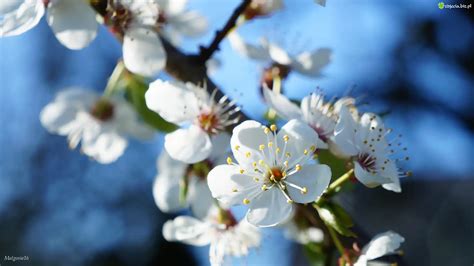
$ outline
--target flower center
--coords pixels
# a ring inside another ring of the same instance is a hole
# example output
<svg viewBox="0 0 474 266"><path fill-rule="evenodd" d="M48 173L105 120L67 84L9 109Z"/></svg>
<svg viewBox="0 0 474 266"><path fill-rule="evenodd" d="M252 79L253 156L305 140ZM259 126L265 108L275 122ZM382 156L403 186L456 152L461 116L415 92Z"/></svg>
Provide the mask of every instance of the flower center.
<svg viewBox="0 0 474 266"><path fill-rule="evenodd" d="M158 25L161 25L159 26L166 24L167 22L167 18L165 13L161 10L159 12L157 21Z"/></svg>
<svg viewBox="0 0 474 266"><path fill-rule="evenodd" d="M104 17L105 21L105 24L110 26L110 30L115 33L123 33L124 30L132 19L132 13L126 8L123 5L119 4L114 4L112 7Z"/></svg>
<svg viewBox="0 0 474 266"><path fill-rule="evenodd" d="M285 176L280 168L272 168L271 171L270 176L270 180L272 180L274 182L280 182Z"/></svg>
<svg viewBox="0 0 474 266"><path fill-rule="evenodd" d="M325 131L322 127L315 125L310 125L311 128L317 133L319 137L322 141L326 142L328 141L328 137L325 132Z"/></svg>
<svg viewBox="0 0 474 266"><path fill-rule="evenodd" d="M95 118L103 122L107 121L113 118L114 114L114 108L113 104L109 101L105 99L99 99L99 100L95 102L90 111L90 114Z"/></svg>
<svg viewBox="0 0 474 266"><path fill-rule="evenodd" d="M362 168L367 171L371 172L376 170L376 158L367 153L362 153L357 156L357 161Z"/></svg>
<svg viewBox="0 0 474 266"><path fill-rule="evenodd" d="M213 163L209 160L204 160L204 161L189 165L187 169L186 174L188 176L193 175L197 177L202 180L206 179L208 174L213 167L214 167Z"/></svg>
<svg viewBox="0 0 474 266"><path fill-rule="evenodd" d="M217 219L219 224L222 224L226 226L226 229L233 227L238 224L237 220L235 218L229 210L227 210L219 209L219 211Z"/></svg>
<svg viewBox="0 0 474 266"><path fill-rule="evenodd" d="M209 134L216 134L220 123L219 118L216 114L215 114L211 112L207 113L202 113L198 116L197 121L198 119L198 125L205 131Z"/></svg>
<svg viewBox="0 0 474 266"><path fill-rule="evenodd" d="M285 79L288 75L289 74L291 69L288 66L276 63L273 63L272 65L264 70L261 80L261 84L262 83L266 84L268 88L272 89L273 87L273 80L276 78Z"/></svg>

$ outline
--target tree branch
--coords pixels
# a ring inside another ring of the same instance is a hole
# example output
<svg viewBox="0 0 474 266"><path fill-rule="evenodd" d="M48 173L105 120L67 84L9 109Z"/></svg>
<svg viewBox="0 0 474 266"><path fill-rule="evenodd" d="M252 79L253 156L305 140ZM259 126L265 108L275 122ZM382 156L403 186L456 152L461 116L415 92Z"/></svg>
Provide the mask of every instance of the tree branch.
<svg viewBox="0 0 474 266"><path fill-rule="evenodd" d="M251 0L243 0L241 4L237 7L229 18L225 25L222 29L215 32L215 36L213 40L209 46L205 47L201 46L200 49L200 59L202 63L206 62L212 56L215 51L219 50L219 44L236 25L238 19L240 15L244 12L247 7L251 2Z"/></svg>

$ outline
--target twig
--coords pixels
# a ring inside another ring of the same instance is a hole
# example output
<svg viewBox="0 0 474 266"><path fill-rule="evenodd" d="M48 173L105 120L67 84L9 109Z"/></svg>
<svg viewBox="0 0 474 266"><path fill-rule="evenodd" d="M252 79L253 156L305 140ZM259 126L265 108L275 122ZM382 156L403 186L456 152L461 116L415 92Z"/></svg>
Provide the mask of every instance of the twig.
<svg viewBox="0 0 474 266"><path fill-rule="evenodd" d="M215 36L213 40L209 46L205 47L201 46L200 49L200 58L201 62L205 62L212 56L215 51L219 50L219 44L236 25L238 19L240 15L244 12L247 7L251 2L251 0L243 0L241 4L237 7L229 18L225 25L222 29L215 32Z"/></svg>

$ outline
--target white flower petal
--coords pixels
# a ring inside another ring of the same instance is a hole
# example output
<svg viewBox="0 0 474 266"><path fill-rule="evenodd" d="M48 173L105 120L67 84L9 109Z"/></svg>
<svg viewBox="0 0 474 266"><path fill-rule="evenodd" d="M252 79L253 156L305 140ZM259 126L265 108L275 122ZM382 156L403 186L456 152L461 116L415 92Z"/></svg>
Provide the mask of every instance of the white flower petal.
<svg viewBox="0 0 474 266"><path fill-rule="evenodd" d="M75 119L78 111L78 109L71 105L66 103L60 102L52 102L44 107L40 114L40 119L41 123L48 131L52 133L56 133L60 135L66 135L69 133L69 129L72 123L75 123Z"/></svg>
<svg viewBox="0 0 474 266"><path fill-rule="evenodd" d="M167 174L169 173L160 173L156 178L153 185L153 194L155 202L159 209L163 212L175 212L187 206L181 206L179 199L179 192L180 190L179 183L182 176Z"/></svg>
<svg viewBox="0 0 474 266"><path fill-rule="evenodd" d="M335 127L334 132L334 143L338 146L338 150L346 156L353 156L358 154L358 149L354 142L354 137L355 133L359 128L356 121L355 122L353 118L347 107L343 106L341 109L339 119Z"/></svg>
<svg viewBox="0 0 474 266"><path fill-rule="evenodd" d="M199 113L199 109L198 100L194 92L188 89L184 83L165 81L158 79L151 83L145 95L146 104L149 109L154 111L164 118L166 120L172 123L180 123L193 120Z"/></svg>
<svg viewBox="0 0 474 266"><path fill-rule="evenodd" d="M242 204L243 200L246 198L250 200L261 192L261 184L256 182L249 176L239 173L239 167L232 165L219 165L210 171L207 178L209 188L213 197L227 205L233 205Z"/></svg>
<svg viewBox="0 0 474 266"><path fill-rule="evenodd" d="M254 168L252 165L253 162L257 162L262 158L261 154L259 150L259 145L268 143L267 136L264 132L263 126L259 122L251 120L248 120L243 122L233 129L233 133L231 139L231 147L235 158L240 166L247 170L253 170Z"/></svg>
<svg viewBox="0 0 474 266"><path fill-rule="evenodd" d="M152 138L155 134L155 130L154 130L143 122L135 110L130 103L126 101L122 98L115 97L111 97L109 100L114 104L114 120L117 124L117 130L129 136L132 136L138 139L143 140L148 140Z"/></svg>
<svg viewBox="0 0 474 266"><path fill-rule="evenodd" d="M381 233L373 237L371 241L363 248L362 253L366 258L367 260L371 260L387 255L394 253L398 249L405 239L397 233L392 231L386 231L388 232Z"/></svg>
<svg viewBox="0 0 474 266"><path fill-rule="evenodd" d="M326 66L330 63L331 59L331 50L327 48L321 48L311 53L305 52L299 55L292 63L292 69L298 72L298 73L312 77L316 77L320 75L322 68Z"/></svg>
<svg viewBox="0 0 474 266"><path fill-rule="evenodd" d="M292 175L288 176L286 180L291 183L303 188L304 187L308 191L304 194L298 189L287 185L288 194L293 201L300 203L307 203L315 201L324 191L328 186L330 182L331 178L331 169L326 165L304 165L301 170Z"/></svg>
<svg viewBox="0 0 474 266"><path fill-rule="evenodd" d="M123 153L129 142L122 136L113 131L106 132L100 132L97 136L92 136L85 134L83 135L82 144L82 151L87 155L93 158L100 163L107 164L113 162L119 158Z"/></svg>
<svg viewBox="0 0 474 266"><path fill-rule="evenodd" d="M180 14L176 16L170 17L168 21L170 26L176 31L184 35L191 37L196 37L203 34L206 30L208 26L207 20L201 15L197 12L193 11L188 11L190 12L185 12Z"/></svg>
<svg viewBox="0 0 474 266"><path fill-rule="evenodd" d="M185 9L188 2L188 0L157 0L157 1L161 8L162 7L167 15L175 15L183 12Z"/></svg>
<svg viewBox="0 0 474 266"><path fill-rule="evenodd" d="M48 7L47 14L47 20L59 41L65 46L70 49L81 49L89 45L90 42L95 39L98 28L98 24L96 20L96 13L86 1L68 0L64 0L60 1L55 1Z"/></svg>
<svg viewBox="0 0 474 266"><path fill-rule="evenodd" d="M235 31L230 33L227 37L233 49L235 50L242 55L251 59L263 61L267 61L271 60L270 54L269 54L268 50L261 46L252 45L252 44L245 43L243 39L242 39Z"/></svg>
<svg viewBox="0 0 474 266"><path fill-rule="evenodd" d="M194 215L198 218L202 219L206 217L214 202L214 200L212 196L206 180L198 180L198 178L194 178L194 180L192 183L190 182L188 194L188 201L192 211Z"/></svg>
<svg viewBox="0 0 474 266"><path fill-rule="evenodd" d="M251 200L249 210L246 216L247 220L249 223L259 227L268 227L277 225L283 222L291 215L292 211L292 204L287 202L287 200L280 190L275 187L263 192L257 197Z"/></svg>
<svg viewBox="0 0 474 266"><path fill-rule="evenodd" d="M161 40L159 38L157 33L149 29L137 27L131 27L126 30L123 43L123 55L124 63L127 69L134 73L149 77L157 74L165 67L166 61L166 52L163 47Z"/></svg>
<svg viewBox="0 0 474 266"><path fill-rule="evenodd" d="M285 65L289 65L292 63L292 59L290 57L287 52L277 45L273 43L267 42L265 46L268 50L268 52L272 60L280 64Z"/></svg>
<svg viewBox="0 0 474 266"><path fill-rule="evenodd" d="M315 146L319 139L317 133L310 127L306 123L296 119L292 119L286 124L280 130L277 135L278 144L279 148L284 146L283 141L284 136L286 135L290 138L286 144L286 151L291 155L288 159L289 165L290 167L295 165L300 159L304 154L305 149L306 150L311 153L311 146Z"/></svg>
<svg viewBox="0 0 474 266"><path fill-rule="evenodd" d="M19 35L27 31L36 26L44 14L45 9L42 1L34 0L2 0L0 3L0 37L13 36Z"/></svg>
<svg viewBox="0 0 474 266"><path fill-rule="evenodd" d="M369 172L362 168L358 162L354 162L354 174L357 179L358 180L363 184L368 187L371 188L378 186L382 184L391 183L391 181L389 178L383 177L378 174L373 174Z"/></svg>
<svg viewBox="0 0 474 266"><path fill-rule="evenodd" d="M270 108L274 109L280 117L286 120L295 119L301 119L302 115L301 109L295 104L290 101L290 100L280 93L276 93L268 88L263 88L263 94L266 101Z"/></svg>
<svg viewBox="0 0 474 266"><path fill-rule="evenodd" d="M188 163L195 163L203 160L207 158L211 152L212 148L212 144L210 138L207 133L197 126L193 125L186 129L179 129L165 136L165 141L164 145L166 150L173 159L179 160Z"/></svg>
<svg viewBox="0 0 474 266"><path fill-rule="evenodd" d="M180 216L171 221L167 221L163 226L163 234L164 238L168 241L180 241L189 244L197 246L201 246L208 245L211 241L211 236L208 232L209 228L209 224L203 222L195 218L188 216Z"/></svg>

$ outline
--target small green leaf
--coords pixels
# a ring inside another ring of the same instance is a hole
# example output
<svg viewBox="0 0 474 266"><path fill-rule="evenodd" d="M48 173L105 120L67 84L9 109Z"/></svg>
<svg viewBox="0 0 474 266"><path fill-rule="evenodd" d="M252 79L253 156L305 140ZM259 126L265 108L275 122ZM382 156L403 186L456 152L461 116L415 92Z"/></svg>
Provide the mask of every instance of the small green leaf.
<svg viewBox="0 0 474 266"><path fill-rule="evenodd" d="M141 116L144 122L158 130L164 132L171 132L177 129L177 126L164 120L161 116L154 112L148 109L147 105L146 107L145 95L148 86L144 81L136 77L132 76L127 77L128 80L126 88L127 88L126 94L129 101L135 108L136 110Z"/></svg>
<svg viewBox="0 0 474 266"><path fill-rule="evenodd" d="M323 249L322 244L318 243L308 243L303 246L306 257L308 261L311 266L324 266L327 259L327 255L325 253Z"/></svg>
<svg viewBox="0 0 474 266"><path fill-rule="evenodd" d="M324 202L319 205L314 204L314 205L318 212L320 217L326 225L331 227L340 234L345 236L352 237L356 236L350 229L353 225L352 219L350 217L343 208L333 203L328 202Z"/></svg>

